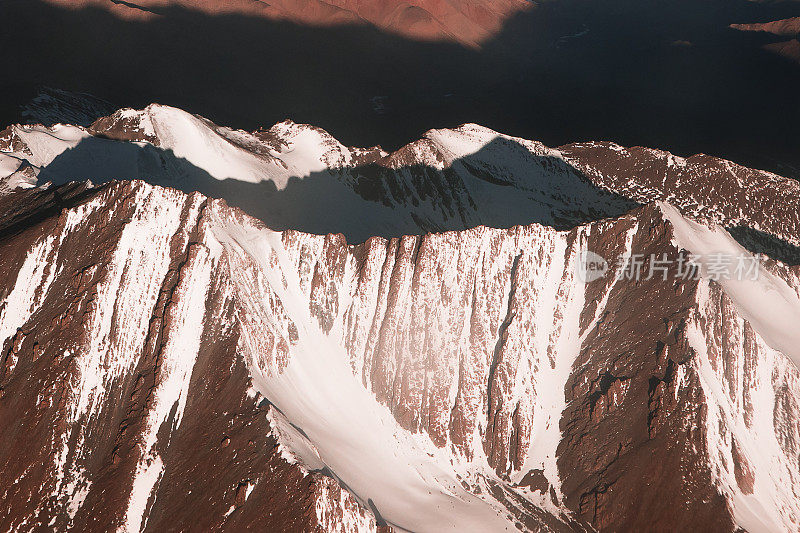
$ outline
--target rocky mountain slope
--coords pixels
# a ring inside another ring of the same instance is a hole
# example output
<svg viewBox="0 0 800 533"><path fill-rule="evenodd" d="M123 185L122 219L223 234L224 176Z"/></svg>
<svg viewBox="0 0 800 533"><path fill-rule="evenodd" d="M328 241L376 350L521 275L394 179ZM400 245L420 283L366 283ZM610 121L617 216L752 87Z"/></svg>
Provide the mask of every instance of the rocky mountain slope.
<svg viewBox="0 0 800 533"><path fill-rule="evenodd" d="M344 147L321 129L286 122L256 133L230 130L176 109L153 105L144 111L121 111L88 127L11 126L0 137L3 194L0 198L0 421L3 530L238 530L257 527L273 530L554 531L709 530L796 531L800 524L799 360L800 280L796 250L799 186L791 180L702 155L684 159L656 150L590 143L551 148L472 125L434 132L394 153ZM588 251L609 259L641 255L646 269L659 259L669 266L662 276L582 276ZM757 277L736 280L715 276L713 257L724 253L753 261L752 252L767 252ZM690 252L698 256L699 277L682 275L675 269Z"/></svg>

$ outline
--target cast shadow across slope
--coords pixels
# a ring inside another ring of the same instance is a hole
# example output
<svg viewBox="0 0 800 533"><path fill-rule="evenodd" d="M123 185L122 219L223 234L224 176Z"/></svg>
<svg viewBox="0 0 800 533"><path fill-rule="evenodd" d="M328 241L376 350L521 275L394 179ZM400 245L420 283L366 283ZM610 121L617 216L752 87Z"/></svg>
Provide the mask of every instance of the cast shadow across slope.
<svg viewBox="0 0 800 533"><path fill-rule="evenodd" d="M560 158L536 155L514 141L498 137L473 154L458 159L442 170L424 165L413 165L392 169L375 163L311 173L304 177L291 177L281 190L271 181L252 183L231 178L220 180L172 152L146 143L129 143L90 136L58 156L40 171L39 183L50 181L55 185L88 179L97 184L120 179L140 179L156 185L167 186L187 192L197 191L209 197L223 199L230 205L238 207L276 230L293 229L316 234L341 233L352 243L362 242L373 235L386 237L464 229L483 225L501 228L535 223L564 230L593 220L620 215L636 207L636 203L596 186ZM495 168L498 150L515 165L513 169Z"/></svg>
<svg viewBox="0 0 800 533"><path fill-rule="evenodd" d="M733 238L741 245L752 253L763 255L780 261L791 266L800 265L800 248L771 234L745 226L726 228Z"/></svg>

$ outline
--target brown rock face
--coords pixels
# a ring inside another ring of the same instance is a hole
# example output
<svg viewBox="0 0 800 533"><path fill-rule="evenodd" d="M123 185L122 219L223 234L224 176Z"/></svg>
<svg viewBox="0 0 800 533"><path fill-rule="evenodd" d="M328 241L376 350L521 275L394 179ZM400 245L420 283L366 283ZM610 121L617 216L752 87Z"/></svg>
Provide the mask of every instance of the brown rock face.
<svg viewBox="0 0 800 533"><path fill-rule="evenodd" d="M561 420L563 437L559 447L559 469L565 475L564 488L568 506L577 510L578 515L602 531L627 531L631 528L664 531L696 530L722 531L735 529L724 499L714 486L702 449L696 446L702 441L702 389L693 374L677 383L676 376L694 357L683 334L695 299L693 283L676 280L665 281L655 278L610 287L601 320L587 333L566 388L567 407ZM631 247L649 257L670 248L670 229L652 212L639 218ZM605 246L608 235L603 233L592 249ZM587 298L600 300L602 293Z"/></svg>

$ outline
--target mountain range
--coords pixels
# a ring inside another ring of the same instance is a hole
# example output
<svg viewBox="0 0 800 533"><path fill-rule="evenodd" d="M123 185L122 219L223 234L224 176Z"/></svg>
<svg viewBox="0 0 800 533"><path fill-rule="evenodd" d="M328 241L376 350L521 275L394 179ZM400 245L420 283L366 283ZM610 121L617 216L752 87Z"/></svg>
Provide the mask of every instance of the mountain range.
<svg viewBox="0 0 800 533"><path fill-rule="evenodd" d="M663 150L584 141L554 148L472 124L432 131L396 150L347 147L321 128L286 121L252 132L228 128L175 107L151 105L141 110L123 109L85 125L12 125L0 134L0 472L4 480L0 526L4 530L69 530L474 531L796 531L800 525L800 343L795 325L800 321L800 185L792 179L706 155L679 157ZM759 267L754 276L720 277L715 257L733 257ZM636 257L647 275L621 275L614 260ZM612 267L590 277L586 257L601 257ZM692 272L676 270L691 258Z"/></svg>

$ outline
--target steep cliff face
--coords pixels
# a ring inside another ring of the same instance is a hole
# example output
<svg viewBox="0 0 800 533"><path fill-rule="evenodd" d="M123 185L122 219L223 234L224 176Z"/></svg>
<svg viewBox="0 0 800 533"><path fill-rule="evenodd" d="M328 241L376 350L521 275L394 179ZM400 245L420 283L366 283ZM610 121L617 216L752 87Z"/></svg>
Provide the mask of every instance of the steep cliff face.
<svg viewBox="0 0 800 533"><path fill-rule="evenodd" d="M345 148L319 129L287 123L254 134L232 131L174 109L155 106L143 112L122 111L89 127L11 127L0 136L4 191L0 201L0 474L10 482L2 489L1 529L150 530L164 529L370 531L388 526L412 531L629 530L794 531L800 526L799 379L800 270L768 257L754 279L720 279L709 259L719 254L752 260L744 247L795 257L797 185L786 179L703 156L683 160L662 152L597 143L551 149L474 126L432 132L398 152ZM220 200L137 181L57 185L77 176L103 182L115 175L217 192L234 202L252 191L263 222ZM286 229L303 213L352 236L384 234L363 239ZM609 260L608 273L586 277L587 252ZM617 275L623 257L643 257L641 276ZM676 271L690 253L698 257L699 278ZM312 211L329 204L333 215Z"/></svg>

